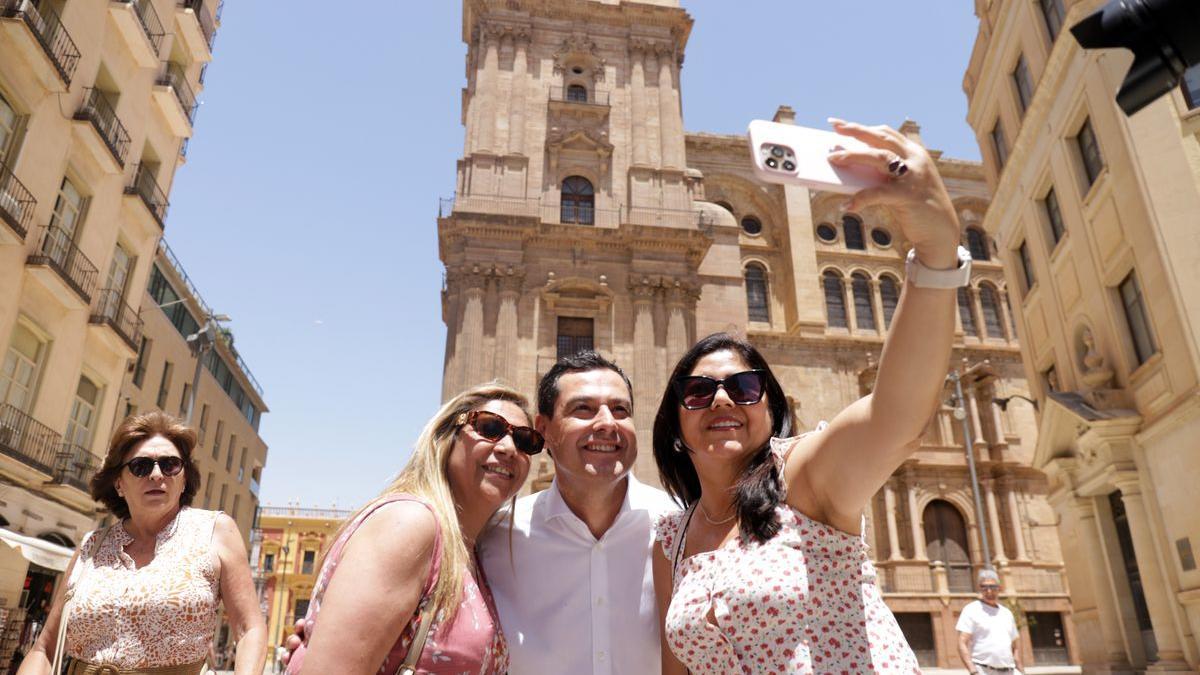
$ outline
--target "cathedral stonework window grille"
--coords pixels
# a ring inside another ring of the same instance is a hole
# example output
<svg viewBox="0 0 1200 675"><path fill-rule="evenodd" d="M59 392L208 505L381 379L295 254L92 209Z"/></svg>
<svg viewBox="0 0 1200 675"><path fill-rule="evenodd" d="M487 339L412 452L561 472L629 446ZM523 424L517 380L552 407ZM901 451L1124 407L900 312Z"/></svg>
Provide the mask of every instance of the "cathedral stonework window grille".
<svg viewBox="0 0 1200 675"><path fill-rule="evenodd" d="M986 234L978 228L970 227L966 229L967 246L973 260L978 261L986 261L990 260L990 253Z"/></svg>
<svg viewBox="0 0 1200 675"><path fill-rule="evenodd" d="M581 102L585 103L589 101L588 90L584 86L577 84L572 84L567 87L566 94L566 100L572 102Z"/></svg>
<svg viewBox="0 0 1200 675"><path fill-rule="evenodd" d="M978 327L975 321L974 314L971 307L971 300L967 289L963 287L958 287L957 292L958 308L963 331L966 336L979 337Z"/></svg>
<svg viewBox="0 0 1200 675"><path fill-rule="evenodd" d="M899 286L896 280L889 276L882 276L879 283L881 299L885 323L885 327L890 327L891 322L899 300Z"/></svg>
<svg viewBox="0 0 1200 675"><path fill-rule="evenodd" d="M593 186L590 181L580 176L572 176L565 179L562 184L561 195L561 222L588 225L593 225L595 213L594 205L595 201Z"/></svg>
<svg viewBox="0 0 1200 675"><path fill-rule="evenodd" d="M770 322L769 301L769 287L766 269L760 264L751 262L745 269L744 275L747 298L748 317L751 322Z"/></svg>
<svg viewBox="0 0 1200 675"><path fill-rule="evenodd" d="M1004 337L998 290L989 284L983 284L980 288L980 299L986 333L988 337L1003 339Z"/></svg>
<svg viewBox="0 0 1200 675"><path fill-rule="evenodd" d="M827 325L832 328L848 329L848 325L842 277L836 271L830 270L824 273L822 280L827 313Z"/></svg>
<svg viewBox="0 0 1200 675"><path fill-rule="evenodd" d="M857 272L852 275L851 282L857 330L876 332L876 326L869 279L865 274Z"/></svg>
<svg viewBox="0 0 1200 675"><path fill-rule="evenodd" d="M843 219L843 230L846 248L856 250L865 250L865 243L863 234L862 223L857 217L850 215L846 215Z"/></svg>
<svg viewBox="0 0 1200 675"><path fill-rule="evenodd" d="M557 333L556 356L559 359L570 357L580 352L594 350L594 320L590 318L566 317L557 317Z"/></svg>

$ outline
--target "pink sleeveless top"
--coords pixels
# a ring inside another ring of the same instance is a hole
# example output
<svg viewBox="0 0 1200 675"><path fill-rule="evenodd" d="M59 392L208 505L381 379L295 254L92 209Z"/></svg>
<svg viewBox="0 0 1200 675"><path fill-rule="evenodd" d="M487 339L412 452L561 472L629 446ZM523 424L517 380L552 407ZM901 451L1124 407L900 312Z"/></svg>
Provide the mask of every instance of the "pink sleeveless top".
<svg viewBox="0 0 1200 675"><path fill-rule="evenodd" d="M442 613L434 617L417 666L417 673L456 675L472 673L481 675L504 674L508 668L507 647L486 580L480 585L471 570L465 571L461 604L452 621L446 624ZM401 501L417 502L433 512L429 504L412 495L393 495L379 501L359 515L334 542L320 571L305 619L305 644L298 648L289 662L288 674L300 673L308 641L316 629L323 594L337 568L347 542L367 518L382 506ZM423 590L421 603L390 650L378 672L382 675L393 675L403 662L421 621L424 603L428 600L437 581L442 557L442 543L440 526L436 534L431 570Z"/></svg>

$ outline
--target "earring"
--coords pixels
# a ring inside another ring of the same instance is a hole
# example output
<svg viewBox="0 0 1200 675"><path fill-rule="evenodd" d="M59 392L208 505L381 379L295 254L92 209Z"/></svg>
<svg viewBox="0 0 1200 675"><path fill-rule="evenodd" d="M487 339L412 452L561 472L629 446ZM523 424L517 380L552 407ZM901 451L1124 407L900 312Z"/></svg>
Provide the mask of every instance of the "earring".
<svg viewBox="0 0 1200 675"><path fill-rule="evenodd" d="M687 452L687 448L683 444L679 438L675 438L673 442L674 451L677 453L683 453Z"/></svg>

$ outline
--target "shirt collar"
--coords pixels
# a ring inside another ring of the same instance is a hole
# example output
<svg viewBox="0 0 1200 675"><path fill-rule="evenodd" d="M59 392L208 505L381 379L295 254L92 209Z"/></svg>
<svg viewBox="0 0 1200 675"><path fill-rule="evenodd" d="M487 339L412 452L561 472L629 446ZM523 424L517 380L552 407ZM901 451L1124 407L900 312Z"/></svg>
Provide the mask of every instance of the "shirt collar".
<svg viewBox="0 0 1200 675"><path fill-rule="evenodd" d="M557 478L556 476L547 492L547 503L544 518L545 522L569 517L578 520L578 516L573 512L563 499ZM631 502L631 496L634 490L639 488L641 484L636 480L631 471L625 478L628 482L623 501L614 524L632 509Z"/></svg>

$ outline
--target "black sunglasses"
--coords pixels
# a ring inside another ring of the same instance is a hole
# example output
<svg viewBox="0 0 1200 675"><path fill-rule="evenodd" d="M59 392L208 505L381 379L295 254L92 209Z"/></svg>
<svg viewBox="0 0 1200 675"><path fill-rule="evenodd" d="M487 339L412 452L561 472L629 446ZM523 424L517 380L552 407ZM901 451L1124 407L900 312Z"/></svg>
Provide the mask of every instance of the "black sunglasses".
<svg viewBox="0 0 1200 675"><path fill-rule="evenodd" d="M719 387L723 387L732 401L739 405L753 405L762 400L766 387L766 370L754 369L737 373L720 380L705 376L687 376L676 378L672 383L681 405L689 411L711 407Z"/></svg>
<svg viewBox="0 0 1200 675"><path fill-rule="evenodd" d="M177 456L166 456L158 458L137 457L122 464L121 468L128 467L130 473L136 477L141 478L149 476L157 464L164 476L174 476L180 473L184 467L184 460Z"/></svg>
<svg viewBox="0 0 1200 675"><path fill-rule="evenodd" d="M542 451L544 444L544 439L541 433L531 427L511 425L503 416L487 411L478 410L461 414L458 420L458 425L470 425L480 436L495 443L501 440L507 435L511 435L516 449L527 455L536 455Z"/></svg>

